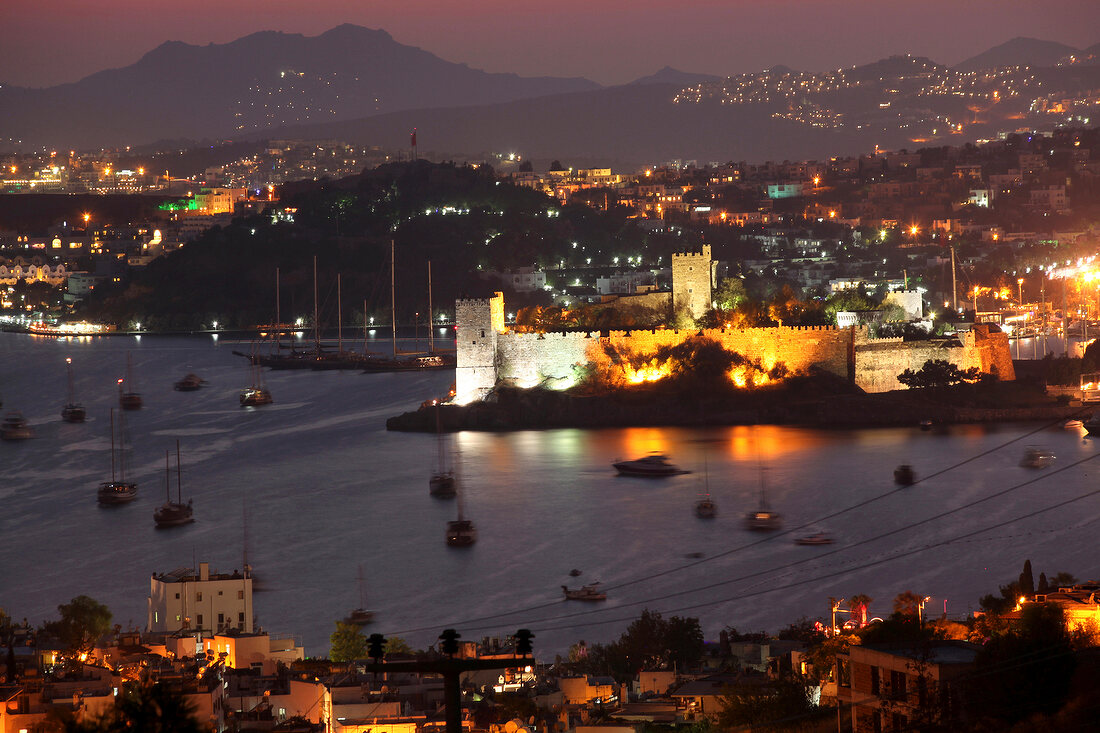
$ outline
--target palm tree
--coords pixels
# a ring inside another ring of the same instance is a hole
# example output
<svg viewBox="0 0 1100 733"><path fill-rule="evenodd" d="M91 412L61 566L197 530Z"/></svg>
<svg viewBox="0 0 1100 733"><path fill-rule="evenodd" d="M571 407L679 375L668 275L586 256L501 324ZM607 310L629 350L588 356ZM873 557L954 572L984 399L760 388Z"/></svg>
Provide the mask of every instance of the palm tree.
<svg viewBox="0 0 1100 733"><path fill-rule="evenodd" d="M856 619L860 628L867 625L867 611L869 604L874 600L870 596L863 594L857 594L852 596L849 602L850 618Z"/></svg>
<svg viewBox="0 0 1100 733"><path fill-rule="evenodd" d="M904 616L914 616L919 618L921 609L926 599L923 597L911 591L904 591L896 596L894 603L894 613Z"/></svg>

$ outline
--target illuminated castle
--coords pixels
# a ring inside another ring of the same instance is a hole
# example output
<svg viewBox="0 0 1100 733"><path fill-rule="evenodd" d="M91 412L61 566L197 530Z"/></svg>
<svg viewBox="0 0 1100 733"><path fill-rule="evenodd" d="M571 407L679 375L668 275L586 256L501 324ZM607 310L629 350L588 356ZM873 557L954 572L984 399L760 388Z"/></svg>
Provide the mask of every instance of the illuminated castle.
<svg viewBox="0 0 1100 733"><path fill-rule="evenodd" d="M786 327L686 330L661 329L628 331L520 333L509 330L504 323L504 296L498 292L492 298L456 301L456 402L466 403L484 398L500 383L526 388L540 386L558 389L569 388L589 366L626 370L632 356L655 354L660 347L673 346L696 334L715 340L726 349L759 362L767 370L782 362L791 373L805 373L815 367L849 380L867 392L880 392L903 388L896 376L907 369L918 370L930 359L946 360L963 370L973 367L1004 380L1015 379L1007 337L1004 333L991 333L987 325L979 324L950 343L939 340L905 342L902 338L872 339L866 327Z"/></svg>
<svg viewBox="0 0 1100 733"><path fill-rule="evenodd" d="M977 325L951 342L937 340L904 342L902 338L872 338L866 327L775 327L736 329L537 332L514 332L505 325L503 295L498 291L492 298L456 301L456 402L466 403L484 398L500 383L526 388L540 386L563 390L571 386L592 366L621 375L623 382L653 381L667 374L652 358L660 348L676 345L699 334L760 365L761 370L754 375L730 373L730 378L737 386L753 386L761 375L781 363L795 375L817 368L839 376L872 393L903 388L896 376L907 369L918 370L930 359L946 360L963 370L974 367L1008 381L1015 378L1006 334L990 332L988 326ZM698 318L711 308L714 266L709 245L704 245L701 252L674 255L671 301L675 313Z"/></svg>

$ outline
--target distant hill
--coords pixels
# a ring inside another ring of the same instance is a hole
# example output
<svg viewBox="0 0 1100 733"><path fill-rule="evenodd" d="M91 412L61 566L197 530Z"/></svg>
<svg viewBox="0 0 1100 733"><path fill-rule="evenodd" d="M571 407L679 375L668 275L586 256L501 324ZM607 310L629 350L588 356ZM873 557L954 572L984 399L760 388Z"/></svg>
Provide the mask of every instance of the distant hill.
<svg viewBox="0 0 1100 733"><path fill-rule="evenodd" d="M489 105L401 112L347 122L300 126L277 132L281 137L332 138L397 148L405 144L408 129L416 125L421 153L435 153L438 158L480 151L522 151L527 159L557 159L571 167L608 160L627 167L676 159L696 159L701 164L712 161L814 158L828 154L863 153L869 146L867 132L846 129L838 131L808 127L772 117L773 107L764 105L673 104L681 86L668 84L631 85ZM901 147L908 141L904 132L893 135L878 133L874 141Z"/></svg>
<svg viewBox="0 0 1100 733"><path fill-rule="evenodd" d="M258 32L226 44L198 46L173 41L163 44L129 67L99 72L74 83L43 89L0 87L0 109L4 110L5 137L19 138L33 145L84 147L136 145L162 139L224 139L291 124L356 118L414 108L482 104L600 88L596 83L581 78L525 77L507 73L490 73L446 61L426 51L395 42L388 32L343 24L316 37L276 32Z"/></svg>
<svg viewBox="0 0 1100 733"><path fill-rule="evenodd" d="M1055 66L1063 57L1081 52L1077 49L1061 43L1031 38L1017 37L961 62L953 68L965 72L1009 66L1018 66L1046 67Z"/></svg>
<svg viewBox="0 0 1100 733"><path fill-rule="evenodd" d="M632 86L655 84L672 84L684 87L707 81L716 81L722 77L713 75L680 71L669 66L665 66L654 74L638 78L628 84Z"/></svg>

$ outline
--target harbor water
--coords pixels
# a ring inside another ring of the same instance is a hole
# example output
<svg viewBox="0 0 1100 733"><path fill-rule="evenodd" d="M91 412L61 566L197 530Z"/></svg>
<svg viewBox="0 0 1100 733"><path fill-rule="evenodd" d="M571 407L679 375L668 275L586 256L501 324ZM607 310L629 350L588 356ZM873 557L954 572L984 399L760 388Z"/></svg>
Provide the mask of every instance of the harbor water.
<svg viewBox="0 0 1100 733"><path fill-rule="evenodd" d="M458 471L465 512L478 526L479 539L472 548L448 548L443 533L459 502L430 497L427 483L436 461L436 436L386 432L385 419L448 393L454 373L263 372L275 404L242 410L237 395L252 379L242 343L209 335L56 339L3 332L0 336L0 388L4 411L19 409L37 431L33 440L0 442L0 608L36 624L57 616L57 606L82 593L107 604L122 627L144 628L150 575L206 561L223 573L251 564L257 577L256 614L264 630L300 637L309 655L326 655L333 623L360 604L357 570L362 564L367 604L377 615L369 631L401 636L417 648L433 644L441 629L454 627L468 640L532 628L539 658L551 658L579 639L598 643L616 638L643 609L699 618L708 640L725 628L776 631L801 617L828 617L829 597L872 596L871 616L886 616L902 590L933 597L925 614L966 615L983 595L1014 579L1027 558L1037 573L1067 571L1082 579L1100 578L1093 542L1100 517L1098 442L1059 425L1021 424L833 431L773 426L748 427L583 429L457 434L447 438ZM140 484L137 501L111 509L97 506L96 489L111 473L109 410L118 403L117 379L125 376L128 354L145 407L125 414L129 439L129 477ZM183 499L194 501L195 523L166 531L153 528L153 511L165 498L165 457L181 445ZM692 473L662 479L616 477L611 462L659 451ZM742 517L763 501L783 515L783 531L763 535L746 530ZM67 396L65 357L73 359L76 398L87 407L88 421L70 425L59 418ZM600 603L564 602L561 587L599 581L608 598ZM1018 465L1028 446L1043 447L1058 456L1052 467L1035 471ZM893 469L911 463L921 481L904 489L893 484ZM692 506L707 491L717 504L717 518L699 519ZM207 381L197 392L174 392L173 383L191 371ZM794 538L819 532L833 536L832 545L800 546Z"/></svg>

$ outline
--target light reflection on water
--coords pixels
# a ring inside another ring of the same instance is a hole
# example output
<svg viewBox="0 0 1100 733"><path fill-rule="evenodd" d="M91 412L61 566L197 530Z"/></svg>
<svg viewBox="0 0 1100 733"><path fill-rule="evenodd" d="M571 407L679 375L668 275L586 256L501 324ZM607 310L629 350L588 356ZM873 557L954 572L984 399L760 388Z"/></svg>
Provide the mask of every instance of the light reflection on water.
<svg viewBox="0 0 1100 733"><path fill-rule="evenodd" d="M1038 426L959 426L948 429L812 430L785 426L521 431L513 433L462 433L453 437L468 514L480 528L478 545L458 552L443 545L443 527L457 512L456 502L431 499L426 486L436 455L435 436L385 432L384 419L447 392L451 374L265 373L276 404L255 411L237 408L237 392L249 382L248 368L230 338L118 337L61 341L0 333L0 384L5 408L21 409L39 431L36 440L0 445L0 604L16 618L47 619L58 605L83 592L109 604L118 623L144 625L148 575L206 560L225 572L242 566L246 534L250 561L268 589L255 600L261 624L274 632L298 634L311 654L325 654L333 621L358 604L356 566L365 564L369 604L379 612L371 631L404 633L418 647L432 643L442 628L455 625L468 639L533 626L540 655L561 652L575 640L601 641L615 637L643 607L701 617L708 639L725 627L776 630L801 616L826 614L828 597L868 593L875 616L889 613L894 595L906 589L949 601L949 612L960 613L1016 575L1029 557L1037 572L1100 576L1091 548L1100 504L1095 498L963 541L952 541L964 533L1093 489L1098 466L1088 463L998 499L875 542L846 546L973 501L1037 475L1016 465L1026 444L1052 448L1061 465L1094 455L1095 445L1078 431L1049 429L907 490L894 492L892 468L910 462L922 477L981 453ZM135 380L147 406L127 416L132 443L131 466L142 492L136 503L111 511L95 506L94 487L110 473L108 411L118 395L113 382L125 368L127 349L133 353ZM197 523L174 531L154 531L150 514L164 495L164 456L182 441L184 497L194 498ZM771 506L784 514L787 528L832 532L839 544L823 548L794 546L790 536L767 539L742 529L741 515L757 505L762 483ZM657 481L615 476L610 461L660 451L693 473ZM77 396L89 409L87 424L62 424L66 355L73 356ZM560 586L596 580L611 588L608 602L595 607L561 601ZM692 503L708 488L719 508L717 519L696 519ZM172 382L193 371L209 382L197 393L174 392ZM829 513L873 499L866 507L822 522ZM474 619L528 609L482 623ZM861 567L885 557L897 557L887 564Z"/></svg>

